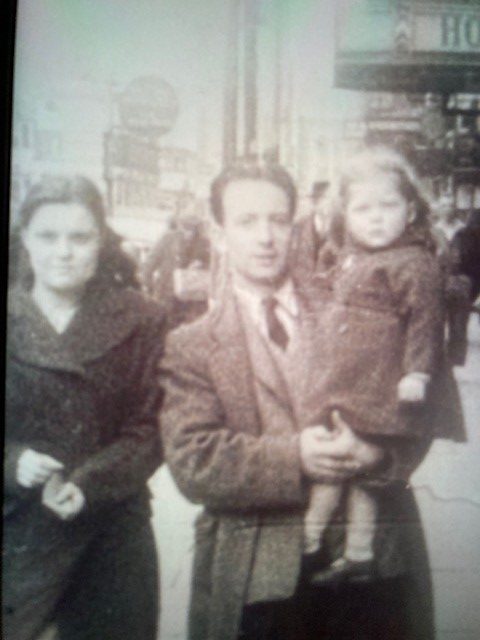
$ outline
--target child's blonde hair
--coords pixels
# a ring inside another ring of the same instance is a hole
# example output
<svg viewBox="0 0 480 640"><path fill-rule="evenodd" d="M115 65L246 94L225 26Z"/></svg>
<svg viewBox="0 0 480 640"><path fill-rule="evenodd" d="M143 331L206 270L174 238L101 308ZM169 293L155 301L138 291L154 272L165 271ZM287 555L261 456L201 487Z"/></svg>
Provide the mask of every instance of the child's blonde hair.
<svg viewBox="0 0 480 640"><path fill-rule="evenodd" d="M341 247L345 241L344 213L349 197L348 191L351 184L371 179L375 174L382 173L397 176L399 191L409 204L413 204L415 211L414 219L408 223L406 231L413 240L424 243L430 250L434 250L434 243L430 231L429 215L430 207L427 197L413 168L403 155L394 149L386 146L370 146L364 148L349 159L340 170L337 179L333 182L326 200L326 209L329 222L329 235L334 244Z"/></svg>

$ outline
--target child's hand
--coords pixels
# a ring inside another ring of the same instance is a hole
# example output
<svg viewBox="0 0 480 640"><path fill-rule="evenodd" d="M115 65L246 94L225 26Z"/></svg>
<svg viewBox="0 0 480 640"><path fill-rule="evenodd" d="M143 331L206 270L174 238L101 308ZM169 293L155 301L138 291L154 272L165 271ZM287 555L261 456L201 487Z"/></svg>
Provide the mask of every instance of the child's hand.
<svg viewBox="0 0 480 640"><path fill-rule="evenodd" d="M401 402L416 403L425 401L426 396L427 386L430 379L430 375L418 372L413 372L403 377L398 384L398 400Z"/></svg>
<svg viewBox="0 0 480 640"><path fill-rule="evenodd" d="M335 429L331 429L323 425L319 425L315 424L316 425L308 425L311 427L315 428L316 432L316 438L324 440L331 440L335 438L338 434Z"/></svg>

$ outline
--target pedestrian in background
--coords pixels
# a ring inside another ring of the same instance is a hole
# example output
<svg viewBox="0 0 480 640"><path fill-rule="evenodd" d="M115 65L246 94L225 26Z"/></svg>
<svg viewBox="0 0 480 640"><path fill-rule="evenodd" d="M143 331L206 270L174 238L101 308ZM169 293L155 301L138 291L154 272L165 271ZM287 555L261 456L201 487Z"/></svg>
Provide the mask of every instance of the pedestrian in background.
<svg viewBox="0 0 480 640"><path fill-rule="evenodd" d="M147 293L153 298L161 302L166 311L169 329L192 321L207 310L208 302L210 255L210 243L201 220L197 216L184 215L174 222L172 229L166 232L152 249L142 270L142 282Z"/></svg>

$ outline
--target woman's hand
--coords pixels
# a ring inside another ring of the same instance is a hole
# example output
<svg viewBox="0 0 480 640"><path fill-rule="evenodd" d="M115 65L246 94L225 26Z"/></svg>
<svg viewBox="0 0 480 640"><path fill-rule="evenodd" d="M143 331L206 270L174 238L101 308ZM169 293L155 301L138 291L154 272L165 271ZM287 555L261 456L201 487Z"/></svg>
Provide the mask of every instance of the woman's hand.
<svg viewBox="0 0 480 640"><path fill-rule="evenodd" d="M381 461L384 455L383 449L358 437L348 424L341 417L338 411L332 413L333 431L328 431L322 426L314 426L304 429L300 435L300 448L303 470L310 479L317 481L341 482L372 468Z"/></svg>
<svg viewBox="0 0 480 640"><path fill-rule="evenodd" d="M74 518L84 509L86 502L85 497L81 489L71 482L61 483L55 486L55 490L51 490L47 483L45 487L42 498L43 505L49 509L58 517L63 520L70 520Z"/></svg>
<svg viewBox="0 0 480 640"><path fill-rule="evenodd" d="M61 462L48 455L39 453L31 449L27 449L18 457L16 477L18 483L25 488L32 488L44 484L54 472L60 471L64 466Z"/></svg>

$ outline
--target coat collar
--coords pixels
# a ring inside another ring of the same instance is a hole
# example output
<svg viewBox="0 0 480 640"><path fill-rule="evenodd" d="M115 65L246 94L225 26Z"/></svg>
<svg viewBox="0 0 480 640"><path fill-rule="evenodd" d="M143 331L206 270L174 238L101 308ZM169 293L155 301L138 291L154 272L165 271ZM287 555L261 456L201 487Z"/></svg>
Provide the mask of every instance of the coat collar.
<svg viewBox="0 0 480 640"><path fill-rule="evenodd" d="M211 313L210 327L214 345L211 356L213 371L222 372L218 384L228 390L224 397L230 403L241 408L241 412L243 429L257 434L259 422L253 370L248 349L247 337L238 303L232 289L228 289L224 295L223 299ZM305 374L305 361L312 346L316 331L316 300L311 300L297 288L296 293L298 302L301 326L298 344L292 358L292 369L295 373L293 379L298 379L298 387L294 390L295 406L290 406L290 410L298 414L301 404ZM288 401L287 395L281 392L285 385L276 385L277 376L268 376L262 375L262 383L268 386L274 394L278 396L282 406ZM265 367L261 370L265 373Z"/></svg>
<svg viewBox="0 0 480 640"><path fill-rule="evenodd" d="M25 362L49 368L69 370L80 373L84 371L84 363L99 358L130 335L141 320L138 293L124 289L112 290L97 290L87 293L81 306L65 331L61 334L56 333L26 290L17 288L9 295L9 308L8 347L11 354Z"/></svg>

